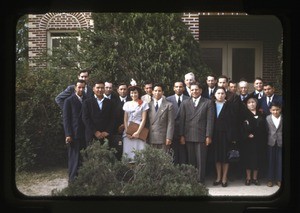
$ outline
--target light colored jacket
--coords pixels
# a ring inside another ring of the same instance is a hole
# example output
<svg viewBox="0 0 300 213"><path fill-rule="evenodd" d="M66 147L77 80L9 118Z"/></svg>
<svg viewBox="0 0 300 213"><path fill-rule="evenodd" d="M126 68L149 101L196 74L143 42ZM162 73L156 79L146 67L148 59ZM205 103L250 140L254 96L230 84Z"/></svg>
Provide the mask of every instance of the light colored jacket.
<svg viewBox="0 0 300 213"><path fill-rule="evenodd" d="M276 128L272 120L272 116L271 114L267 116L266 119L268 130L268 144L269 146L273 146L277 143L278 146L281 147L282 147L282 125L283 117L281 114L281 119L278 128Z"/></svg>
<svg viewBox="0 0 300 213"><path fill-rule="evenodd" d="M173 105L163 97L162 102L156 113L154 103L153 99L149 104L148 120L149 122L149 140L148 140L150 144L165 144L166 139L168 139L172 140L174 132L174 128L175 122L173 110Z"/></svg>

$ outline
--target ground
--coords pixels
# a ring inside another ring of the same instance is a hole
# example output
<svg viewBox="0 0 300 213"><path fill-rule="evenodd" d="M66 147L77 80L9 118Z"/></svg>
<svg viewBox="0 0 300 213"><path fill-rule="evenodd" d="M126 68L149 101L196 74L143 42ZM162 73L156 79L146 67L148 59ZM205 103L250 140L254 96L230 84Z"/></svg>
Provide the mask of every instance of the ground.
<svg viewBox="0 0 300 213"><path fill-rule="evenodd" d="M16 186L18 191L25 195L30 196L47 196L51 195L53 190L60 190L68 186L68 180L67 169L63 168L53 168L52 170L50 169L45 171L35 172L31 172L21 173L16 175Z"/></svg>
<svg viewBox="0 0 300 213"><path fill-rule="evenodd" d="M27 196L51 196L53 190L60 190L68 186L68 182L67 173L67 169L63 168L57 168L49 170L38 172L23 173L16 175L16 185L18 190L23 194ZM212 185L213 179L207 181L207 186L209 190L209 194L213 196L269 196L274 194L278 191L279 187L278 186L268 187L266 185L266 181L262 180L260 186L250 185L252 186L245 186L243 180L239 180L229 181L228 187L214 186Z"/></svg>

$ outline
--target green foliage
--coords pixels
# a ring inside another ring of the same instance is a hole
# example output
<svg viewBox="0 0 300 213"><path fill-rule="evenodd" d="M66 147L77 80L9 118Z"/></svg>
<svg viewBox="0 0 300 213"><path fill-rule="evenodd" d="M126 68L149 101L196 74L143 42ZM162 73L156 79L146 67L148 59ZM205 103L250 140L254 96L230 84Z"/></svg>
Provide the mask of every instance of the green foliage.
<svg viewBox="0 0 300 213"><path fill-rule="evenodd" d="M172 163L172 157L168 154L159 149L148 146L144 150L136 151L135 164L130 164L125 157L120 162L115 158L114 151L109 149L107 144L102 144L95 140L91 145L81 152L83 159L83 163L79 170L78 177L66 188L59 192L54 193L54 195L63 196L124 196L201 196L208 195L208 190L196 180L197 172L196 168L190 165L183 165L179 166Z"/></svg>
<svg viewBox="0 0 300 213"><path fill-rule="evenodd" d="M20 70L16 82L16 136L15 140L16 150L16 166L17 170L27 169L43 165L56 164L66 159L66 150L64 146L64 138L62 126L62 120L58 107L54 101L54 99L58 92L55 88L56 84L56 76L52 71L45 69L33 72L23 69L25 70Z"/></svg>
<svg viewBox="0 0 300 213"><path fill-rule="evenodd" d="M77 62L83 67L88 67L93 69L92 80L109 80L115 83L124 82L129 82L133 78L141 85L147 81L158 82L163 83L166 87L165 94L172 93L173 82L184 79L184 75L188 72L194 72L198 79L203 79L209 70L202 62L200 56L200 48L199 44L193 37L186 25L182 22L180 13L93 13L92 15L95 25L94 29L80 31L81 39L79 43L80 49L75 45L68 45L60 49L62 57L58 57L60 64L69 67L74 67ZM69 58L67 63L65 55L72 53L72 57ZM63 58L66 63L61 63Z"/></svg>

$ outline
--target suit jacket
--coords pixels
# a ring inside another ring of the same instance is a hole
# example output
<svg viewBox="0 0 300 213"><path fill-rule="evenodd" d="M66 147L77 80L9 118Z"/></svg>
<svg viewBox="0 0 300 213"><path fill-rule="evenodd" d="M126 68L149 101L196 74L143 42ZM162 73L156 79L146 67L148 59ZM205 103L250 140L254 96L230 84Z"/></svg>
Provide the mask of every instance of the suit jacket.
<svg viewBox="0 0 300 213"><path fill-rule="evenodd" d="M215 109L213 105L213 101L207 98L201 97L197 107L194 107L193 98L191 97L181 103L180 112L180 136L184 136L186 141L195 142L205 142L207 136L212 138L213 134L214 121L215 115Z"/></svg>
<svg viewBox="0 0 300 213"><path fill-rule="evenodd" d="M174 134L177 134L178 136L179 130L179 123L180 107L179 109L178 104L176 100L175 94L170 96L169 96L165 99L168 101L172 103L173 105L173 117L175 120L175 125ZM189 99L189 96L183 95L182 98L182 102L187 99Z"/></svg>
<svg viewBox="0 0 300 213"><path fill-rule="evenodd" d="M63 110L64 104L65 99L69 97L73 94L74 94L75 90L75 85L69 85L67 88L56 96L55 101L57 103L61 110ZM90 86L87 86L87 90L86 97L92 97L94 95L93 90Z"/></svg>
<svg viewBox="0 0 300 213"><path fill-rule="evenodd" d="M214 87L212 92L212 96L209 96L209 88L206 86L203 91L201 96L206 98L211 99L211 98L215 92L216 87Z"/></svg>
<svg viewBox="0 0 300 213"><path fill-rule="evenodd" d="M114 122L113 134L118 134L118 129L123 123L124 125L124 112L123 108L124 102L121 102L120 98L119 97L115 99L114 100L114 110L115 118L113 124ZM131 97L127 96L126 98L126 102L132 100Z"/></svg>
<svg viewBox="0 0 300 213"><path fill-rule="evenodd" d="M170 139L171 140L173 139L174 127L175 122L174 119L174 115L173 111L174 111L172 103L171 103L164 98L163 97L161 105L159 107L157 113L155 110L154 101L152 100L149 104L148 120L149 126L149 143L152 144L165 144L166 139Z"/></svg>
<svg viewBox="0 0 300 213"><path fill-rule="evenodd" d="M260 100L260 108L263 112L265 116L269 115L270 113L270 108L267 103L267 96L263 96ZM281 104L282 106L282 96L275 94L274 95L272 101L272 102L276 102Z"/></svg>
<svg viewBox="0 0 300 213"><path fill-rule="evenodd" d="M266 117L266 118L268 133L268 144L269 146L273 146L277 143L278 146L281 147L282 147L282 135L283 117L281 114L281 119L279 125L277 129L276 128L272 120L272 116L271 114Z"/></svg>
<svg viewBox="0 0 300 213"><path fill-rule="evenodd" d="M85 125L85 129L86 141L89 142L93 139L95 132L98 131L102 132L104 131L108 132L111 136L113 132L114 110L113 104L111 100L106 98L105 97L102 104L102 108L101 111L98 105L97 100L95 97L90 97L83 102L82 111L82 118Z"/></svg>
<svg viewBox="0 0 300 213"><path fill-rule="evenodd" d="M185 87L185 89L183 93L185 95L189 97L190 97L190 95L187 90L187 87Z"/></svg>
<svg viewBox="0 0 300 213"><path fill-rule="evenodd" d="M227 101L226 101L223 106L220 112L218 117L217 118L217 113L216 104L214 103L215 112L214 131L214 136L217 136L216 132L223 132L225 133L226 141L230 143L233 141L237 141L238 139L239 134L238 130L239 126L237 126L237 120L235 119L236 115L233 108L232 107L232 103ZM217 141L220 138L216 138ZM215 138L212 142L214 143Z"/></svg>
<svg viewBox="0 0 300 213"><path fill-rule="evenodd" d="M82 104L78 98L75 93L74 93L64 101L63 116L63 122L64 126L65 136L71 136L73 140L85 140L85 128L84 124L82 120ZM83 101L85 98L85 96L83 96Z"/></svg>

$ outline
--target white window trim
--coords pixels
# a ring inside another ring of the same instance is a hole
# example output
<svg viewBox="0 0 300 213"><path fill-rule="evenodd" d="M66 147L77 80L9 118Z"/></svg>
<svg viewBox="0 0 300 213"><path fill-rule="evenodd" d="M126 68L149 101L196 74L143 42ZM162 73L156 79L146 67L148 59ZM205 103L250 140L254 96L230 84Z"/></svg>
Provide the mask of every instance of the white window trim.
<svg viewBox="0 0 300 213"><path fill-rule="evenodd" d="M50 30L48 31L47 32L47 53L50 55L52 55L52 40L53 36L50 35L53 33L77 33L79 32L75 30ZM79 41L80 39L80 35L78 34L78 36L76 36Z"/></svg>
<svg viewBox="0 0 300 213"><path fill-rule="evenodd" d="M263 65L263 47L262 42L256 41L199 41L201 49L202 48L221 48L222 50L222 73L230 78L232 78L232 48L254 48L255 50L255 77L258 76L262 77Z"/></svg>

